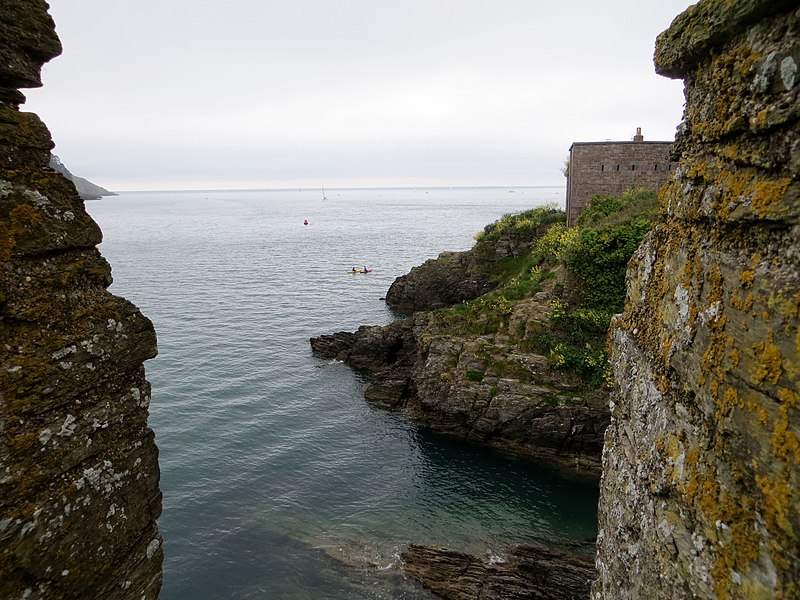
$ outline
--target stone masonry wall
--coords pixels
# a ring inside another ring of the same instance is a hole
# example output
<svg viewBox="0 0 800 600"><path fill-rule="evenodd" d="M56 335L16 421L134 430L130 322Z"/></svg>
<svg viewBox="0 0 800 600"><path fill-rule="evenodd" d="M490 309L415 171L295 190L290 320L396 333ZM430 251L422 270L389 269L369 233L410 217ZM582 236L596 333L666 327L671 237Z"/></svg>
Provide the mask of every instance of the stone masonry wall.
<svg viewBox="0 0 800 600"><path fill-rule="evenodd" d="M670 160L671 142L656 142L634 141L632 142L576 142L571 146L567 176L567 224L572 226L594 195L618 195L633 186L657 190L666 182L677 164Z"/></svg>
<svg viewBox="0 0 800 600"><path fill-rule="evenodd" d="M142 363L156 354L156 340L152 324L130 303L107 292L112 270L96 249L102 235L85 210L72 183L48 167L52 142L48 131L36 115L17 110L24 97L17 88L40 86L40 66L62 50L43 0L0 0L0 599L156 599L161 585L162 548L156 520L161 510L157 448L147 422L150 391Z"/></svg>
<svg viewBox="0 0 800 600"><path fill-rule="evenodd" d="M660 74L685 80L686 109L675 147L681 160L672 180L661 190L663 217L639 248L628 269L628 303L611 330L612 362L618 389L612 407L612 422L607 431L599 513L598 570L593 596L610 600L649 598L800 599L800 225L800 8L796 0L702 0L678 17L657 41L656 68Z"/></svg>

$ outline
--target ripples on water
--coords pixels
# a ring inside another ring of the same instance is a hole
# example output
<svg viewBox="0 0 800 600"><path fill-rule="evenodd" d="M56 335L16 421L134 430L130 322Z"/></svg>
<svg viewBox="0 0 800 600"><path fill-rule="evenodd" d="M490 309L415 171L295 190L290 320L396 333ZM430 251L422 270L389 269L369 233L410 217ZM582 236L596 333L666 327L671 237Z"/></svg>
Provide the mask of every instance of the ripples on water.
<svg viewBox="0 0 800 600"><path fill-rule="evenodd" d="M325 202L316 191L183 192L131 193L87 204L105 234L101 251L114 267L114 292L132 300L155 322L160 356L146 364L153 391L150 420L160 449L164 511L159 524L165 539L164 600L259 598L432 598L397 573L398 554L409 542L435 543L480 553L501 553L508 544L533 537L582 538L594 536L597 493L593 486L564 480L549 472L431 434L406 421L402 415L370 406L362 399L363 381L346 366L313 357L307 338L366 324L385 324L394 317L381 300L394 278L442 251L470 248L474 233L505 213L523 210L561 196L558 188L521 188L513 195L504 189L410 190L345 190L330 192ZM375 270L370 275L350 275L349 269L366 265Z"/></svg>

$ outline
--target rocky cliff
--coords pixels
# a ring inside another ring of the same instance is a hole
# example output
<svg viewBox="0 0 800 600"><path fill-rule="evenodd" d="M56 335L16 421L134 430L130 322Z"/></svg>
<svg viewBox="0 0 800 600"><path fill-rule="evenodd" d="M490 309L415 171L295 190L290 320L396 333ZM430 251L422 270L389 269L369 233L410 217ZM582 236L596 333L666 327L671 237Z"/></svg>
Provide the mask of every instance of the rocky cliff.
<svg viewBox="0 0 800 600"><path fill-rule="evenodd" d="M662 192L663 218L636 252L628 273L628 301L611 331L612 361L618 386L604 452L595 598L616 599L661 598L800 598L800 329L800 72L800 10L796 1L760 0L702 0L678 17L657 41L656 68L662 75L685 79L686 108L675 146L681 165Z"/></svg>
<svg viewBox="0 0 800 600"><path fill-rule="evenodd" d="M147 422L150 391L141 363L157 353L153 325L130 303L107 292L112 270L96 249L102 234L87 214L73 184L47 166L53 145L48 130L35 115L18 111L24 99L18 88L40 86L40 66L62 50L43 0L1 0L0 5L0 341L0 598L158 598L161 581L162 543L155 521L161 510L157 448Z"/></svg>
<svg viewBox="0 0 800 600"><path fill-rule="evenodd" d="M479 236L479 243L467 252L442 252L439 256L411 269L409 273L396 278L387 292L386 302L391 308L404 311L426 311L450 306L477 298L497 288L502 283L502 279L492 275L498 263L520 257L529 253L535 240L542 236L550 225L559 219L558 212L553 210L544 218L538 218L527 227L506 231L505 235L497 237L492 235L510 221L511 217L486 226ZM530 215L536 211L527 211Z"/></svg>

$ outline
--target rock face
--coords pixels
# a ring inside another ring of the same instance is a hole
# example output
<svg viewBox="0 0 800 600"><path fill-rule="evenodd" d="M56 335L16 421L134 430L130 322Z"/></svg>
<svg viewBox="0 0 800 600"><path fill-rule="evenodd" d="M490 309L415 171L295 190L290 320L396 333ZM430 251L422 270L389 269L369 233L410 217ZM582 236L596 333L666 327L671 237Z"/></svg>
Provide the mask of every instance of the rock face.
<svg viewBox="0 0 800 600"><path fill-rule="evenodd" d="M545 232L547 227L543 225L540 229L520 235L506 235L496 242L491 244L477 243L473 249L462 252L443 252L435 259L431 259L413 269L407 274L396 278L387 292L386 303L392 308L411 312L432 310L453 305L468 300L474 299L496 288L499 282L488 274L493 264L504 259L517 257L530 251L533 242Z"/></svg>
<svg viewBox="0 0 800 600"><path fill-rule="evenodd" d="M656 69L664 75L685 78L687 106L676 144L681 163L674 177L662 191L663 220L652 230L630 264L626 310L612 328L613 362L618 387L606 440L599 517L596 598L800 598L800 329L800 72L800 12L796 1L754 0L702 0L678 17L657 42Z"/></svg>
<svg viewBox="0 0 800 600"><path fill-rule="evenodd" d="M419 266L413 267L409 273L394 280L387 293L386 301L389 306L395 309L410 311L431 310L448 306L467 300L473 299L490 291L496 286L480 271L472 253L466 252L443 252L435 259L431 259Z"/></svg>
<svg viewBox="0 0 800 600"><path fill-rule="evenodd" d="M0 341L0 598L158 598L161 581L162 543L155 522L161 511L157 449L147 422L150 389L141 363L157 353L153 326L131 303L110 294L111 270L96 248L102 234L88 215L71 182L47 166L53 144L46 128L35 115L17 110L24 98L17 88L38 86L40 66L61 51L53 23L42 0L3 0L0 12Z"/></svg>
<svg viewBox="0 0 800 600"><path fill-rule="evenodd" d="M464 335L438 323L435 314L423 312L385 326L362 326L354 333L339 333L311 339L312 349L321 355L341 360L371 375L371 381L364 393L368 400L405 410L416 420L437 430L512 453L529 457L593 477L599 477L603 434L608 422L607 392L602 388L587 392L573 373L552 370L546 357L510 344L506 334ZM508 330L528 329L534 334L547 324L551 297L546 289L534 298L517 303L509 319ZM557 283L551 279L548 289Z"/></svg>
<svg viewBox="0 0 800 600"><path fill-rule="evenodd" d="M404 572L418 581L439 596L448 600L584 600L589 597L589 586L595 574L591 548L576 548L569 552L547 546L519 545L507 556L500 559L487 559L444 548L412 544L401 556L404 562Z"/></svg>

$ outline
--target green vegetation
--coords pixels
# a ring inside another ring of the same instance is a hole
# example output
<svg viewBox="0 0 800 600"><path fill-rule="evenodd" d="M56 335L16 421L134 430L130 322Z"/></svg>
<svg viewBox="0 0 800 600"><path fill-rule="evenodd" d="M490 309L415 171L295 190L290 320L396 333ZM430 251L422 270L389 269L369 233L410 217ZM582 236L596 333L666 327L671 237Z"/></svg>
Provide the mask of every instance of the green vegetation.
<svg viewBox="0 0 800 600"><path fill-rule="evenodd" d="M530 297L541 290L541 283L556 276L552 271L540 269L536 266L524 268L524 264L522 269L506 280L505 285L476 299L447 308L433 311L433 315L440 326L455 329L462 332L476 335L495 334L505 328L517 302ZM529 256L525 262L531 261Z"/></svg>
<svg viewBox="0 0 800 600"><path fill-rule="evenodd" d="M562 298L552 301L550 321L553 327L553 336L543 341L542 350L548 351L552 368L575 370L594 385L601 385L609 376L605 346L605 339L612 316L622 311L625 297L625 275L628 262L658 214L657 194L653 191L632 189L619 196L595 196L573 228L547 232L554 240L545 240L545 247L539 250L550 254L542 258L546 264L561 263L574 279L568 291L562 292Z"/></svg>
<svg viewBox="0 0 800 600"><path fill-rule="evenodd" d="M563 253L563 261L570 270L583 281L579 295L582 306L606 314L606 327L611 315L622 311L625 295L625 275L628 262L658 214L657 194L653 191L632 189L619 196L594 196L587 210L579 217L576 228L577 233Z"/></svg>
<svg viewBox="0 0 800 600"><path fill-rule="evenodd" d="M548 226L554 223L565 222L566 218L565 211L558 209L553 203L544 206L531 209L518 213L504 215L501 219L488 225L474 237L477 241L476 250L481 246L493 243L501 238L517 238L530 240L545 232Z"/></svg>
<svg viewBox="0 0 800 600"><path fill-rule="evenodd" d="M489 275L501 284L497 289L477 299L433 312L434 321L443 329L477 335L504 335L510 345L549 356L551 368L576 372L591 386L602 385L607 379L609 372L605 347L605 340L611 317L622 310L625 296L625 273L628 261L655 219L658 211L657 195L652 191L631 189L619 196L595 196L574 227L566 228L564 212L550 205L503 217L477 234L475 251L488 253L499 241L513 245L516 241L527 249L521 254L488 263ZM512 332L509 327L509 319L520 301L534 296L550 279L557 279L548 286L551 300L549 324L537 327L518 321ZM478 381L476 374L467 377Z"/></svg>
<svg viewBox="0 0 800 600"><path fill-rule="evenodd" d="M481 371L467 370L466 375L467 379L474 382L481 382L483 379L485 374Z"/></svg>

